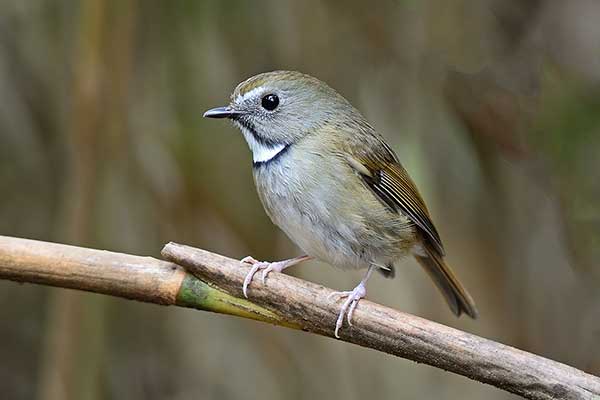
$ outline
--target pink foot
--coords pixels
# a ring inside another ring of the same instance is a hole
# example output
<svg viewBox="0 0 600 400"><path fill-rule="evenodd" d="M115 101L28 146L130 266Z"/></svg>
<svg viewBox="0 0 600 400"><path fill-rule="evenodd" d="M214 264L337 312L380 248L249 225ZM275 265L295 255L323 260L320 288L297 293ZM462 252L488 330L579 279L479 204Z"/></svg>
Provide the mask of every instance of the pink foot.
<svg viewBox="0 0 600 400"><path fill-rule="evenodd" d="M351 291L347 291L335 292L329 295L327 299L336 298L336 301L342 298L347 298L341 308L336 322L335 333L335 338L340 338L339 331L343 324L344 317L346 315L349 326L352 326L352 315L360 299L364 298L366 295L366 289L365 282L361 282Z"/></svg>
<svg viewBox="0 0 600 400"><path fill-rule="evenodd" d="M257 260L250 256L246 256L239 263L252 265L252 267L248 274L247 274L243 284L243 293L246 298L248 298L247 289L255 274L260 270L262 270L261 280L263 284L265 284L267 275L273 271L280 272L284 269L310 259L312 258L308 256L301 256L286 260L274 262L262 262Z"/></svg>

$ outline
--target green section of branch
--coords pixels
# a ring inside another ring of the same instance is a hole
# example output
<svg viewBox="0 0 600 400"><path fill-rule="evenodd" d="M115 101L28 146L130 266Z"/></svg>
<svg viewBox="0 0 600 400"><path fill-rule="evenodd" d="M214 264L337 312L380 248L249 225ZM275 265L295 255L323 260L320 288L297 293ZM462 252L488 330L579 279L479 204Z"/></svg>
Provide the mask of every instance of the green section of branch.
<svg viewBox="0 0 600 400"><path fill-rule="evenodd" d="M267 309L259 306L245 299L235 297L217 288L210 285L188 273L184 279L176 299L176 304L185 307L248 318L277 325L295 329L301 329L298 325L287 322L278 315Z"/></svg>

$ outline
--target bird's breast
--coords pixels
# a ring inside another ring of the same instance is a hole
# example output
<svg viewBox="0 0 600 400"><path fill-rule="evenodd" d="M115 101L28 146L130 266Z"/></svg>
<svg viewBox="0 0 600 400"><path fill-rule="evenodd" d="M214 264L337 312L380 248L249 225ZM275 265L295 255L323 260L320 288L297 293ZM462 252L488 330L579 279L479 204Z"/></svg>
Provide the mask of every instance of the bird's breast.
<svg viewBox="0 0 600 400"><path fill-rule="evenodd" d="M398 258L412 246L414 228L404 217L390 212L365 186L340 156L312 151L299 151L292 146L286 153L273 162L254 166L254 177L258 193L265 210L273 222L278 226L307 254L335 266L346 268L365 268L372 263L387 263Z"/></svg>

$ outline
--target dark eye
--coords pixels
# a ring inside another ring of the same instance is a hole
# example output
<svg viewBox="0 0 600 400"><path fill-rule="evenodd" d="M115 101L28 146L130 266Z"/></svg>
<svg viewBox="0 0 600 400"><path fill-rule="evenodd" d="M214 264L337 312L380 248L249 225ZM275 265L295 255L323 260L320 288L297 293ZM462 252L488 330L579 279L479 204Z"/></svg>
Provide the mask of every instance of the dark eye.
<svg viewBox="0 0 600 400"><path fill-rule="evenodd" d="M279 104L279 99L277 95L273 94L268 94L263 97L262 100L261 104L263 108L269 111L273 111Z"/></svg>

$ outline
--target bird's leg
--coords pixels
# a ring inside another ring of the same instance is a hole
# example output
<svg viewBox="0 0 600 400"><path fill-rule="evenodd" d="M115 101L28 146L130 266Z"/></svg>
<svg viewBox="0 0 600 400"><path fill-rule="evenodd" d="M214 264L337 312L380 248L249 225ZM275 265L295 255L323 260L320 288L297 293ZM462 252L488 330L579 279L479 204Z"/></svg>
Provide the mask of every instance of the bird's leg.
<svg viewBox="0 0 600 400"><path fill-rule="evenodd" d="M336 322L335 332L335 337L339 339L339 330L342 326L345 314L349 325L352 326L352 315L360 299L366 296L366 283L370 277L375 266L370 265L364 277L358 285L354 289L350 291L334 292L329 295L328 298L329 299L335 296L336 300L346 297L347 299L343 304Z"/></svg>
<svg viewBox="0 0 600 400"><path fill-rule="evenodd" d="M248 298L247 289L252 280L254 275L260 270L263 270L261 278L264 285L267 275L272 271L280 272L284 269L291 266L296 265L304 261L310 260L312 257L305 255L290 259L274 262L265 262L259 261L250 256L243 258L240 262L243 264L249 264L253 266L245 279L243 285L243 293L246 298Z"/></svg>

